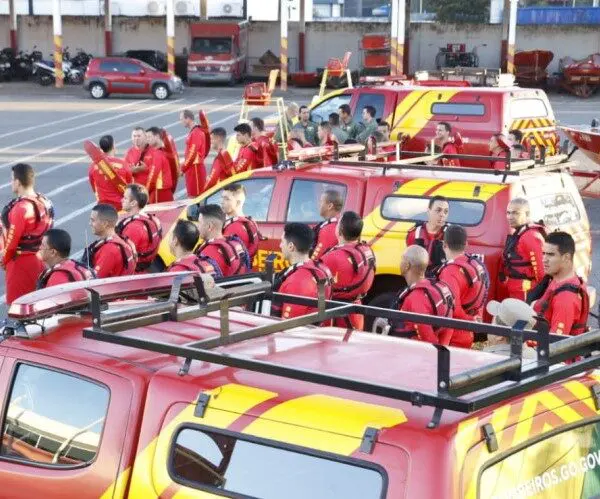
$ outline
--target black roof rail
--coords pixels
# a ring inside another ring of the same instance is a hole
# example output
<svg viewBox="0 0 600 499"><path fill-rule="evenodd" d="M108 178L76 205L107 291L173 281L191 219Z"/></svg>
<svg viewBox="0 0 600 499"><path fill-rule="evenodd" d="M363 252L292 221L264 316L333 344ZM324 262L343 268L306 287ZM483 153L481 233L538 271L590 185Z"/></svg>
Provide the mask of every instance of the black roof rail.
<svg viewBox="0 0 600 499"><path fill-rule="evenodd" d="M83 330L83 336L91 339L185 358L180 374L186 374L192 361L197 360L267 374L406 401L418 406L431 406L436 409L428 427L438 427L443 409L467 413L481 409L573 375L600 366L600 354L592 353L600 348L600 329L574 337L567 337L549 334L547 329L538 331L526 330L524 322L508 327L411 313L343 302L325 300L324 283L319 281L319 299L313 299L271 292L270 279L225 290L217 288L207 289L199 276L195 280L198 297L198 305L186 306L176 303L179 283L175 281L169 300L135 307L113 314L102 311L97 295L92 294L93 327ZM451 351L443 346L437 346L437 388L434 392L417 391L405 388L397 384L384 384L366 379L342 377L283 364L265 361L213 350L218 347L257 338L338 317L344 317L353 312L394 321L406 321L454 328L510 338L511 355L492 364L450 375ZM180 345L117 333L167 320L178 321L204 316L216 310L220 311L221 336ZM309 305L318 308L316 312L300 317L284 320L274 319L266 324L235 333L229 333L229 311L232 306L250 305L264 299ZM537 359L523 363L523 341L536 340ZM570 364L550 369L554 365L570 359L574 361Z"/></svg>

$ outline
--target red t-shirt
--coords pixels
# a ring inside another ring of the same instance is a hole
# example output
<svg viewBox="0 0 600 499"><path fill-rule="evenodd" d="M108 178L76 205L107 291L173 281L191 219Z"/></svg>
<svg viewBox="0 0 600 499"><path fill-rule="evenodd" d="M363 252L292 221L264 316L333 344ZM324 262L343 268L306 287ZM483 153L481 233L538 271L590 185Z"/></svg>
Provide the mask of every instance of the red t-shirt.
<svg viewBox="0 0 600 499"><path fill-rule="evenodd" d="M442 154L454 155L459 154L458 149L453 142L446 142L442 148ZM438 161L438 165L445 166L460 166L460 161L456 158L443 158Z"/></svg>
<svg viewBox="0 0 600 499"><path fill-rule="evenodd" d="M337 245L339 241L337 237L336 230L338 219L337 217L332 217L320 223L314 228L315 238L311 255L311 260L317 260L330 249Z"/></svg>
<svg viewBox="0 0 600 499"><path fill-rule="evenodd" d="M185 144L185 159L181 169L182 173L185 173L190 167L204 166L204 159L206 155L206 136L203 130L196 125L187 136Z"/></svg>
<svg viewBox="0 0 600 499"><path fill-rule="evenodd" d="M118 186L121 182L126 185L133 182L133 175L126 165L125 161L108 155L107 159L116 177L112 181L107 175L96 163L91 164L88 173L89 183L99 202L113 205L115 208L120 209L121 201L123 196L124 188L122 192Z"/></svg>
<svg viewBox="0 0 600 499"><path fill-rule="evenodd" d="M521 259L525 262L530 261L531 267L518 267L514 269L526 275L531 275L533 283L532 287L543 279L544 275L543 262L543 250L544 238L540 231L533 228L523 226L516 229L522 232L514 251L518 254ZM508 264L504 262L505 269ZM507 270L506 275L510 275Z"/></svg>
<svg viewBox="0 0 600 499"><path fill-rule="evenodd" d="M550 333L570 335L572 326L578 322L580 318L582 309L582 304L581 297L576 293L568 291L562 291L551 298L545 311L542 315L550 325ZM541 309L544 302L548 302L548 299L558 287L568 284L580 287L579 277L575 276L561 281L552 280L543 296L534 303L534 309L537 314L541 314Z"/></svg>
<svg viewBox="0 0 600 499"><path fill-rule="evenodd" d="M147 147L141 149L134 146L132 146L127 152L124 159L124 162L127 168L131 171L132 167L136 166L140 161L145 166L145 170L132 174L135 183L146 186L146 184L148 179L149 169L145 162L148 149ZM142 159L142 155L144 156Z"/></svg>
<svg viewBox="0 0 600 499"><path fill-rule="evenodd" d="M246 145L241 147L238 154L233 166L234 172L237 173L255 169L258 167L259 160L258 159L258 153L256 149L256 146L252 144Z"/></svg>
<svg viewBox="0 0 600 499"><path fill-rule="evenodd" d="M218 183L228 178L233 175L233 162L230 155L226 150L220 150L214 158L210 174L205 184L204 190L208 190Z"/></svg>
<svg viewBox="0 0 600 499"><path fill-rule="evenodd" d="M321 278L329 277L321 266L319 269L313 261L308 261L296 265L283 271L283 280L280 286L277 290L278 293L314 298L318 298L318 285L314 273L309 269L314 269L317 275ZM296 317L316 312L316 308L308 306L288 303L281 303L281 318L286 319ZM326 284L325 291L326 299L331 299L331 286Z"/></svg>
<svg viewBox="0 0 600 499"><path fill-rule="evenodd" d="M194 254L190 254L181 258L172 264L167 271L170 272L195 271L203 273L209 273L216 277L219 274L220 270L215 268L209 261L200 258Z"/></svg>

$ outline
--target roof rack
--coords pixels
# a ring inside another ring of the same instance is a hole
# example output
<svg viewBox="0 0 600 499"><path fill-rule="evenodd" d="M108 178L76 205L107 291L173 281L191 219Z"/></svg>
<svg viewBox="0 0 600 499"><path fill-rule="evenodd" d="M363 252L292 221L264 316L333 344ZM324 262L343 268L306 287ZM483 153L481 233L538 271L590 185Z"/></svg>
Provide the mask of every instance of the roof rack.
<svg viewBox="0 0 600 499"><path fill-rule="evenodd" d="M511 328L507 327L411 313L335 301L325 300L324 282L318 282L319 299L312 299L271 292L272 264L273 260L269 258L269 269L264 281L227 290L206 289L203 282L196 276L195 281L199 298L197 305L185 306L177 303L178 281L174 282L169 300L132 308L115 313L102 311L99 293L92 292L93 327L82 331L85 338L181 357L185 359L179 375L188 374L191 362L195 360L339 388L408 402L417 406L431 406L436 409L428 427L433 429L439 425L443 409L470 413L573 375L600 366L600 355L592 352L600 348L600 329L575 337L550 335L547 328L537 332L524 329L525 325L522 321ZM410 390L396 385L378 383L367 379L343 377L278 363L264 361L215 350L215 348L257 338L338 317L344 317L353 312L394 321L406 321L461 329L510 339L511 352L509 357L485 366L450 375L451 351L443 346L437 346L437 391L431 392ZM166 320L179 321L203 316L216 310L220 311L221 330L220 336L180 345L148 339L140 336L120 335L120 332ZM251 305L262 299L309 305L317 308L316 312L288 320L274 320L267 324L230 334L229 313L231 307L244 304ZM537 340L537 360L524 364L522 348L525 340ZM549 370L551 366L569 359L576 359L572 363Z"/></svg>

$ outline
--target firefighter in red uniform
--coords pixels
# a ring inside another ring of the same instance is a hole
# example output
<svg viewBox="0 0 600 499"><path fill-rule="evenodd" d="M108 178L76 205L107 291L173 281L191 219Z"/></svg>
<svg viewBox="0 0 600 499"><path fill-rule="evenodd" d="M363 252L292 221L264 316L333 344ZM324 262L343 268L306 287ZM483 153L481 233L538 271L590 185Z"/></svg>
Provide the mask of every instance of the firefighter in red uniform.
<svg viewBox="0 0 600 499"><path fill-rule="evenodd" d="M582 279L575 273L573 261L576 248L574 240L570 234L563 232L553 232L547 236L543 248L543 264L546 275L542 282L528 295L528 301L532 303L534 311L549 323L550 333L575 336L586 332L590 303L586 285Z"/></svg>
<svg viewBox="0 0 600 499"><path fill-rule="evenodd" d="M483 263L474 256L465 254L467 243L467 234L464 228L458 225L450 225L445 232L443 246L447 260L437 273L437 279L448 285L454 298L454 318L469 321L482 321L484 307L489 289L489 275ZM467 348L471 348L475 337L471 331L455 329L449 345Z"/></svg>
<svg viewBox="0 0 600 499"><path fill-rule="evenodd" d="M203 255L199 256L194 254L194 250L200 238L197 226L192 222L185 220L178 220L174 227L169 243L171 253L175 256L176 260L166 271L173 272L192 271L209 274L216 278L222 277L220 269L217 263L212 258Z"/></svg>
<svg viewBox="0 0 600 499"><path fill-rule="evenodd" d="M204 189L205 191L211 188L218 183L228 178L234 174L233 167L233 162L231 157L226 148L226 138L227 134L225 129L221 127L216 127L211 132L211 147L216 153L209 176Z"/></svg>
<svg viewBox="0 0 600 499"><path fill-rule="evenodd" d="M340 214L343 208L344 200L342 195L339 191L332 189L325 190L320 198L319 214L325 219L314 227L314 240L310 255L312 260L317 260L328 250L338 244L338 240L336 230Z"/></svg>
<svg viewBox="0 0 600 499"><path fill-rule="evenodd" d="M243 185L239 183L233 183L223 187L221 207L227 218L226 219L223 229L224 236L237 236L244 244L252 261L258 249L259 242L261 238L257 224L249 217L244 216L243 209L246 197L245 189Z"/></svg>
<svg viewBox="0 0 600 499"><path fill-rule="evenodd" d="M510 297L525 301L527 292L535 287L540 282L544 275L542 260L542 253L545 234L544 226L530 223L530 211L529 202L523 198L516 198L511 201L507 208L507 219L512 233L507 237L502 257L502 263L499 275L500 282L499 291L499 300Z"/></svg>
<svg viewBox="0 0 600 499"><path fill-rule="evenodd" d="M27 164L20 163L12 166L12 191L17 196L3 208L1 216L4 233L4 246L0 254L0 265L5 269L6 291L6 303L9 305L19 297L35 290L38 278L44 269L44 265L37 255L44 233L53 226L54 214L52 203L44 196L35 192L34 188L35 180L35 174L33 168Z"/></svg>
<svg viewBox="0 0 600 499"><path fill-rule="evenodd" d="M236 236L223 236L223 228L226 219L225 214L219 205L209 204L199 208L199 215L198 226L200 237L204 242L196 249L196 255L208 257L215 261L224 277L228 277L234 275L244 274L250 270L251 264L248 252L242 241Z"/></svg>
<svg viewBox="0 0 600 499"><path fill-rule="evenodd" d="M150 198L149 203L156 203L173 201L173 182L177 180L172 178L171 168L165 151L162 149L163 145L161 138L161 130L157 127L152 127L146 130L146 138L149 148L147 155L150 172L146 187L149 193Z"/></svg>
<svg viewBox="0 0 600 499"><path fill-rule="evenodd" d="M452 129L451 125L446 122L440 122L436 127L436 132L435 141L440 148L442 154L455 155L460 153L454 139L451 137ZM443 166L460 166L460 161L456 158L443 158L438 161L438 165Z"/></svg>
<svg viewBox="0 0 600 499"><path fill-rule="evenodd" d="M443 248L443 243L444 233L447 227L447 221L449 213L449 202L444 196L433 196L429 201L427 215L428 219L427 222L420 222L408 231L406 242L406 246L417 245L425 248L429 256L429 265L427 272L427 277L433 277L438 268L445 262L445 254Z"/></svg>
<svg viewBox="0 0 600 499"><path fill-rule="evenodd" d="M130 184L125 191L122 203L122 208L127 216L119 221L115 229L116 232L121 238L130 240L135 246L138 258L136 268L136 273L141 273L147 270L151 265L157 255L162 237L162 228L159 220L154 214L146 214L141 212L148 202L148 193L144 186L137 184Z"/></svg>
<svg viewBox="0 0 600 499"><path fill-rule="evenodd" d="M360 241L363 224L361 217L356 212L348 211L343 213L337 225L337 235L339 244L328 250L320 260L331 272L333 276L332 295L333 299L359 304L370 289L374 281L376 268L375 256L370 246L366 243ZM334 322L335 326L352 328L360 330L364 329L364 317L360 314L353 314L345 318L337 318Z"/></svg>
<svg viewBox="0 0 600 499"><path fill-rule="evenodd" d="M313 232L308 225L300 223L287 223L284 228L284 234L280 244L280 248L284 258L290 262L290 266L276 275L274 280L273 291L279 293L318 299L318 282L322 280L325 284L325 298L330 300L332 292L332 278L329 269L321 263L313 261L309 258L309 250L313 241ZM272 315L286 319L301 316L315 312L316 308L304 305L273 302Z"/></svg>
<svg viewBox="0 0 600 499"><path fill-rule="evenodd" d="M448 285L441 281L426 278L425 273L429 263L427 251L418 245L408 246L404 253L401 262L401 274L405 277L408 287L401 291L393 303L392 308L402 311L450 318L453 316L453 295ZM390 335L416 339L434 344L449 345L454 332L452 329L420 323L412 323L408 321L393 324Z"/></svg>
<svg viewBox="0 0 600 499"><path fill-rule="evenodd" d="M148 182L148 178L151 170L145 162L149 147L146 141L146 134L144 128L140 127L135 127L132 132L132 147L128 149L124 159L125 166L129 169L133 176L133 182L146 186Z"/></svg>
<svg viewBox="0 0 600 499"><path fill-rule="evenodd" d="M49 229L44 236L39 251L40 258L45 263L47 267L38 280L37 285L38 289L79 281L89 280L95 278L94 273L89 269L73 259L69 259L71 248L71 238L67 231L59 229Z"/></svg>
<svg viewBox="0 0 600 499"><path fill-rule="evenodd" d="M234 173L239 173L255 169L259 167L259 155L256 145L253 143L251 135L252 133L250 125L246 123L240 123L233 129L236 133L236 139L240 147L238 154L233 164L233 169Z"/></svg>
<svg viewBox="0 0 600 499"><path fill-rule="evenodd" d="M115 157L114 138L110 135L106 135L100 138L99 145L100 148L107 156L106 166L112 171L104 171L99 164L95 163L91 165L88 172L89 182L92 189L99 203L109 204L120 211L123 194L123 186L133 182L133 177L131 172L125 164L125 161Z"/></svg>
<svg viewBox="0 0 600 499"><path fill-rule="evenodd" d="M508 158L508 151L510 150L510 146L506 137L502 134L493 134L489 141L489 148L492 158ZM497 170L505 170L507 166L507 161L502 159L492 159L490 163L491 163L491 168Z"/></svg>
<svg viewBox="0 0 600 499"><path fill-rule="evenodd" d="M181 170L185 178L186 188L188 197L196 197L204 191L204 187L206 183L206 169L204 164L204 160L208 152L209 146L205 129L194 123L194 113L190 110L183 110L180 115L180 120L183 126L190 131L186 139L185 158Z"/></svg>
<svg viewBox="0 0 600 499"><path fill-rule="evenodd" d="M278 162L278 155L277 144L272 141L270 137L266 134L264 122L261 118L255 117L250 120L250 124L252 133L252 138L258 151L258 156L257 169L264 166L269 167L276 165Z"/></svg>
<svg viewBox="0 0 600 499"><path fill-rule="evenodd" d="M319 146L332 146L338 142L336 138L332 132L332 128L329 122L323 121L318 126L317 135L319 139Z"/></svg>
<svg viewBox="0 0 600 499"><path fill-rule="evenodd" d="M99 278L103 278L130 275L134 274L137 262L137 256L135 247L131 241L123 239L115 233L115 229L118 219L118 213L111 205L99 204L91 208L90 223L93 233L100 238L87 247L82 258L82 263L92 269Z"/></svg>

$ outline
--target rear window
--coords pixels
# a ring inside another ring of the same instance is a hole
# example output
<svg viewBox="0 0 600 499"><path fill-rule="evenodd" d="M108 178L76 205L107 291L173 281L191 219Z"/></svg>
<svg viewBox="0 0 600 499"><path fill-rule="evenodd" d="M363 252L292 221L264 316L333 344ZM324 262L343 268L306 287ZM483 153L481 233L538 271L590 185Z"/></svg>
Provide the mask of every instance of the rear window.
<svg viewBox="0 0 600 499"><path fill-rule="evenodd" d="M531 214L532 219L536 221L543 220L545 225L549 227L559 227L580 221L581 215L576 203L571 194L564 192L559 193L555 193L533 198L529 198Z"/></svg>
<svg viewBox="0 0 600 499"><path fill-rule="evenodd" d="M438 102L433 104L430 112L434 115L445 115L468 116L485 116L485 106L481 103L448 103Z"/></svg>
<svg viewBox="0 0 600 499"><path fill-rule="evenodd" d="M387 196L382 203L381 212L384 219L394 221L423 222L427 221L427 214L429 198L405 196L394 196ZM473 226L477 225L482 221L485 211L485 203L478 201L471 201L456 199L449 199L449 210L448 223L466 226Z"/></svg>
<svg viewBox="0 0 600 499"><path fill-rule="evenodd" d="M354 118L357 122L358 121L362 120L362 112L364 108L368 105L372 106L376 109L376 114L375 118L378 119L383 118L384 111L385 105L385 97L383 94L375 93L361 93L355 109Z"/></svg>
<svg viewBox="0 0 600 499"><path fill-rule="evenodd" d="M512 119L533 118L543 118L548 116L548 111L545 103L542 99L532 98L524 98L522 99L516 99L511 101L511 106L510 110Z"/></svg>
<svg viewBox="0 0 600 499"><path fill-rule="evenodd" d="M99 71L102 72L119 72L120 70L120 64L117 62L110 62L104 61L106 62L101 62L99 66Z"/></svg>
<svg viewBox="0 0 600 499"><path fill-rule="evenodd" d="M218 493L234 494L263 499L323 499L327 498L362 499L379 499L385 496L386 479L381 471L365 463L326 454L316 453L308 449L292 446L227 432L217 432L199 427L185 427L178 432L170 455L169 468L174 480L186 486Z"/></svg>
<svg viewBox="0 0 600 499"><path fill-rule="evenodd" d="M346 185L315 180L300 180L296 179L293 182L288 204L288 208L286 218L286 222L318 223L322 218L319 211L320 205L320 201L322 194L329 190L338 191L345 203L347 189Z"/></svg>

